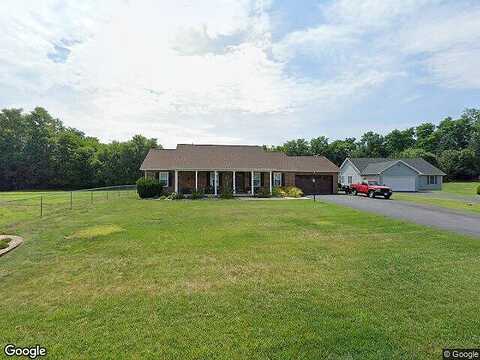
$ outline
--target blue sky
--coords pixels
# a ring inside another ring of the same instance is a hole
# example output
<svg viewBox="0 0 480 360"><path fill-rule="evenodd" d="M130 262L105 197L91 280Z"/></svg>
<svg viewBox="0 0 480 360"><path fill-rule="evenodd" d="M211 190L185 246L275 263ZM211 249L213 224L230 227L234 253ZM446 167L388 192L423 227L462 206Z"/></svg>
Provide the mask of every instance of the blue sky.
<svg viewBox="0 0 480 360"><path fill-rule="evenodd" d="M41 1L3 0L0 8L0 107L21 107L27 110L42 105L67 124L106 141L126 139L137 133L156 138L167 147L179 143L221 143L278 144L290 138L325 136L334 139L360 135L368 129L384 133L396 128L405 128L426 121L437 122L447 116L457 117L466 107L480 107L480 2L472 0L327 0L320 1L266 0L145 1Z"/></svg>

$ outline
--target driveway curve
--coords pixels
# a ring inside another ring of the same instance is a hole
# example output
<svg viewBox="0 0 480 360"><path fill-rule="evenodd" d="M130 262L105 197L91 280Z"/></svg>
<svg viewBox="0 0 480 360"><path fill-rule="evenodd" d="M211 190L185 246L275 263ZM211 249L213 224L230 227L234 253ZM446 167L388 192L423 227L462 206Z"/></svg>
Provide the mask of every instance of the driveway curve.
<svg viewBox="0 0 480 360"><path fill-rule="evenodd" d="M338 195L326 195L318 197L318 200L345 206L394 218L434 227L480 238L480 215L468 214L433 206L416 204L412 203L399 201L394 199L386 200L380 198L372 199L362 196Z"/></svg>

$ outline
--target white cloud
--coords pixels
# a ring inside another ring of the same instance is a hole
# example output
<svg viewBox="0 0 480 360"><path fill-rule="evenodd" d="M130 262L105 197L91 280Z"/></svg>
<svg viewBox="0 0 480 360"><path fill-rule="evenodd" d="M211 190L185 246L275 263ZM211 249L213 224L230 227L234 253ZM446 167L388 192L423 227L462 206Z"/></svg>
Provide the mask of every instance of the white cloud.
<svg viewBox="0 0 480 360"><path fill-rule="evenodd" d="M54 0L40 2L4 0L0 8L0 105L30 107L41 104L73 126L104 139L126 138L138 132L158 138L161 143L172 145L177 142L274 142L280 136L290 136L276 129L293 127L292 136L304 127L327 122L344 101L356 103L394 79L408 77L412 61L428 71L429 76L424 79L440 86L478 88L478 12L458 10L465 8L460 2L399 0L334 1L318 8L325 21L309 28L292 31L279 41L273 40L276 29L270 20L271 1L253 0L212 0L199 3L190 0L168 1L104 1L58 2ZM307 58L310 64L292 72L299 58ZM316 113L320 107L324 117L319 119ZM442 17L447 12L456 16Z"/></svg>

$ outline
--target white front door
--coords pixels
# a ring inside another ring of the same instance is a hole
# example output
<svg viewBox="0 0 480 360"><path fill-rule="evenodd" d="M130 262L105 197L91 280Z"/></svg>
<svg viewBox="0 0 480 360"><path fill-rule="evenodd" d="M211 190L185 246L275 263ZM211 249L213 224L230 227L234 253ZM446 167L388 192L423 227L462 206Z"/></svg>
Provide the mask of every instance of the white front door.
<svg viewBox="0 0 480 360"><path fill-rule="evenodd" d="M416 191L416 177L414 176L385 176L384 175L383 180L384 185L389 187L394 191L409 191L411 192Z"/></svg>

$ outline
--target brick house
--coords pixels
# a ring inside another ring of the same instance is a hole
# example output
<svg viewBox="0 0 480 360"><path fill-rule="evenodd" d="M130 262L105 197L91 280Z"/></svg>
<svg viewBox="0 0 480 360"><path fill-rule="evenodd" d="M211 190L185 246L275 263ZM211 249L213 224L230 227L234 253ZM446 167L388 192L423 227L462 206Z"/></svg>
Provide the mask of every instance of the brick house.
<svg viewBox="0 0 480 360"><path fill-rule="evenodd" d="M262 188L267 189L271 192L273 187L282 186L297 186L306 194L331 194L336 192L339 168L323 156L289 156L281 152L266 151L262 146L229 145L206 145L180 144L174 149L151 149L140 167L145 177L152 178L162 183L167 191L173 191L187 194L196 189L203 189L207 194L218 195L224 188L232 189L234 195L252 195Z"/></svg>

